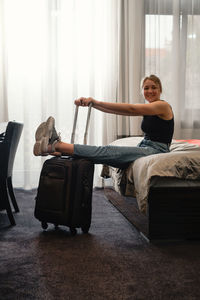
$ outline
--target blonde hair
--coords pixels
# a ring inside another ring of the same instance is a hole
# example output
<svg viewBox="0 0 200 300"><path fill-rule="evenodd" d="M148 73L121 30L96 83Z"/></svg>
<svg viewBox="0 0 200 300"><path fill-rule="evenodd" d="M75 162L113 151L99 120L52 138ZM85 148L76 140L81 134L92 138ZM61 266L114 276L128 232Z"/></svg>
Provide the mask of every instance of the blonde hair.
<svg viewBox="0 0 200 300"><path fill-rule="evenodd" d="M141 83L141 87L142 89L144 85L146 80L150 80L154 82L154 83L159 85L160 91L162 94L162 85L160 79L155 75L151 74L150 76L146 76L142 81Z"/></svg>

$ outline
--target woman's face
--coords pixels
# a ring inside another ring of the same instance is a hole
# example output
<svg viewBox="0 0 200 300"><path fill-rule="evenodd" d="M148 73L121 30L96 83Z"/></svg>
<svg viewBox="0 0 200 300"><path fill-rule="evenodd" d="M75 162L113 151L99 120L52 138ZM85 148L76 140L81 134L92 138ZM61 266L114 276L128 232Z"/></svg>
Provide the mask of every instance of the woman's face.
<svg viewBox="0 0 200 300"><path fill-rule="evenodd" d="M144 82L143 87L143 93L144 97L147 101L151 103L152 102L159 100L160 100L160 94L161 94L159 85L153 81L148 79Z"/></svg>

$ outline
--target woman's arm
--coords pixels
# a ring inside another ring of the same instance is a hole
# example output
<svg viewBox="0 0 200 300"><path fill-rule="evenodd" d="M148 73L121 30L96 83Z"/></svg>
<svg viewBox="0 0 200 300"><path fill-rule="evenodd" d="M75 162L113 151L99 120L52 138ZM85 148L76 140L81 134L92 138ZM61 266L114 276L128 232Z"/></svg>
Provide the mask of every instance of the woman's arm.
<svg viewBox="0 0 200 300"><path fill-rule="evenodd" d="M133 115L133 105L125 103L116 103L108 102L96 101L96 99L93 103L93 107L103 112L114 114L130 116Z"/></svg>
<svg viewBox="0 0 200 300"><path fill-rule="evenodd" d="M92 103L93 107L94 108L99 110L103 112L115 114L128 115L129 115L130 106L129 104L121 103L116 103L108 102L98 101L92 98L86 98L82 97L76 100L75 99L75 104L81 106L89 106L90 103Z"/></svg>
<svg viewBox="0 0 200 300"><path fill-rule="evenodd" d="M159 115L160 117L167 118L169 114L172 114L171 108L167 102L158 100L151 103L143 104L133 104L121 103L117 103L98 101L92 98L86 98L82 97L76 100L75 99L75 104L78 105L83 106L87 106L92 102L94 108L95 108L103 112L114 114L130 116L134 116L153 115Z"/></svg>

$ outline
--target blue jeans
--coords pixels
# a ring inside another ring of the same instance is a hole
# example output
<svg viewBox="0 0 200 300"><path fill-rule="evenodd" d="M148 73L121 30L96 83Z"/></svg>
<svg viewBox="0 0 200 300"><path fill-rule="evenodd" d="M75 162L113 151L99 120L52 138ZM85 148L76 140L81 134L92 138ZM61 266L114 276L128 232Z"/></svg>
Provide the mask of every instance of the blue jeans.
<svg viewBox="0 0 200 300"><path fill-rule="evenodd" d="M141 157L154 154L163 153L169 152L169 145L167 144L156 142L150 140L144 139L135 147L125 146L114 146L110 145L106 146L96 146L84 145L74 144L74 157L82 157L86 158L90 160L96 164L104 164L118 168L125 168L131 163L137 159Z"/></svg>

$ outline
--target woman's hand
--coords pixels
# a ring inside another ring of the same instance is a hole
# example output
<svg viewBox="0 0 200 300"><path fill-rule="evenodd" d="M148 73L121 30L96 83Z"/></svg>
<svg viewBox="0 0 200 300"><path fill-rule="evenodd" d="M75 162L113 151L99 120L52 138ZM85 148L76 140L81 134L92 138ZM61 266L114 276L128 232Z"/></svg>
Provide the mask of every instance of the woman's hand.
<svg viewBox="0 0 200 300"><path fill-rule="evenodd" d="M80 106L89 106L91 102L93 105L95 101L93 98L89 97L89 98L82 97L80 98L79 98L74 101L75 105Z"/></svg>

